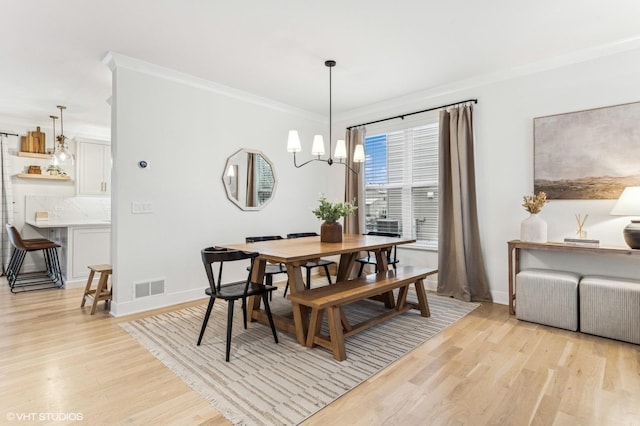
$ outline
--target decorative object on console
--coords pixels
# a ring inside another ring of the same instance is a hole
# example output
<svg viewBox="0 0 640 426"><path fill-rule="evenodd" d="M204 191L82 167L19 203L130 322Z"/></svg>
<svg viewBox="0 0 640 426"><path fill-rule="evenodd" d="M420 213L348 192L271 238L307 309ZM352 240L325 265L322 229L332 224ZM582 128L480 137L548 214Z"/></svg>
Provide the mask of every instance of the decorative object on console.
<svg viewBox="0 0 640 426"><path fill-rule="evenodd" d="M640 186L626 187L620 197L610 212L610 215L627 216L640 216ZM630 248L635 249L640 249L640 219L634 219L623 229L623 234L625 241Z"/></svg>
<svg viewBox="0 0 640 426"><path fill-rule="evenodd" d="M299 136L297 130L290 130L288 138L287 151L293 153L294 163L295 167L299 168L313 161L319 161L326 162L329 166L335 162L331 155L332 145L332 115L331 92L331 70L337 63L332 60L326 60L325 64L329 69L329 156L327 160L320 157L325 154L323 138L322 135L315 135L313 140L312 151L312 155L318 156L299 165L296 162L296 153L301 151L301 146ZM335 155L335 159L356 174L358 174L358 172L342 161L347 158L346 145L344 140L337 140ZM353 161L357 163L361 163L365 161L364 148L362 144L357 144L354 150Z"/></svg>
<svg viewBox="0 0 640 426"><path fill-rule="evenodd" d="M342 225L336 220L354 213L358 208L351 203L347 202L330 203L326 198L325 195L321 195L318 208L312 211L318 218L325 221L321 226L320 238L322 242L326 242L333 243L342 241Z"/></svg>
<svg viewBox="0 0 640 426"><path fill-rule="evenodd" d="M547 223L542 219L538 215L546 201L546 193L540 192L536 194L522 197L524 201L522 205L525 209L531 215L521 223L521 235L520 240L527 242L535 242L542 243L547 242Z"/></svg>
<svg viewBox="0 0 640 426"><path fill-rule="evenodd" d="M588 217L588 213L583 217L582 218L580 214L576 214L575 216L578 224L578 229L576 232L576 238L579 239L586 239L587 237L587 232L585 228L584 229L584 225Z"/></svg>
<svg viewBox="0 0 640 426"><path fill-rule="evenodd" d="M57 107L60 111L60 117L61 131L60 135L56 136L55 127L55 122L58 117L53 115L50 116L53 122L53 135L57 142L55 145L53 156L53 165L73 165L74 162L73 157L69 150L67 141L68 137L64 135L63 122L63 111L67 107L59 105Z"/></svg>
<svg viewBox="0 0 640 426"><path fill-rule="evenodd" d="M640 145L637 140L637 135L640 130L640 102L631 103L534 118L534 191L545 191L550 199L617 199L625 186L640 186L640 173L638 173L637 160L640 156Z"/></svg>

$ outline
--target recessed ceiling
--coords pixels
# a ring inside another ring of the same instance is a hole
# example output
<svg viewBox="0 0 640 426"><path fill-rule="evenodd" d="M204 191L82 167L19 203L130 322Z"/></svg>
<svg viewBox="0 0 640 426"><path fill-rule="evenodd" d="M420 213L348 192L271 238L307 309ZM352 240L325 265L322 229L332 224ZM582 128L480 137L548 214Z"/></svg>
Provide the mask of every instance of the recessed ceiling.
<svg viewBox="0 0 640 426"><path fill-rule="evenodd" d="M602 45L639 37L640 1L624 0L608 3L597 0L541 0L534 2L460 0L456 2L417 0L382 1L360 0L343 1L257 0L234 1L202 0L120 0L98 1L74 0L3 0L0 45L3 59L0 68L0 117L2 121L17 120L45 126L59 103L67 106L65 122L67 128L109 129L111 112L106 100L111 96L111 73L101 60L109 50L186 73L319 114L328 115L328 72L323 60L336 59L337 65L333 70L333 109L335 115L377 102L516 67Z"/></svg>

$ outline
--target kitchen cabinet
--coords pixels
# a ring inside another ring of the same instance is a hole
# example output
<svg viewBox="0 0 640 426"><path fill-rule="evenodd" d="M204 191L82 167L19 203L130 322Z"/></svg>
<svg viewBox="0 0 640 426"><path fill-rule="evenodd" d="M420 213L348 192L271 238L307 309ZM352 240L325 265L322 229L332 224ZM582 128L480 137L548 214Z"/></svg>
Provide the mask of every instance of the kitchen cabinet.
<svg viewBox="0 0 640 426"><path fill-rule="evenodd" d="M100 264L111 264L111 231L110 227L103 226L101 227L70 227L68 238L68 250L69 254L66 260L70 263L67 266L67 277L68 281L73 281L86 278L89 274L88 266Z"/></svg>
<svg viewBox="0 0 640 426"><path fill-rule="evenodd" d="M111 147L108 143L101 141L78 140L77 171L77 191L78 195L104 196L109 196L111 191Z"/></svg>
<svg viewBox="0 0 640 426"><path fill-rule="evenodd" d="M88 220L84 221L78 220L69 222L53 220L42 221L29 220L25 222L35 228L40 234L61 245L58 254L66 287L75 287L85 285L89 272L88 265L111 264L111 222L104 220Z"/></svg>

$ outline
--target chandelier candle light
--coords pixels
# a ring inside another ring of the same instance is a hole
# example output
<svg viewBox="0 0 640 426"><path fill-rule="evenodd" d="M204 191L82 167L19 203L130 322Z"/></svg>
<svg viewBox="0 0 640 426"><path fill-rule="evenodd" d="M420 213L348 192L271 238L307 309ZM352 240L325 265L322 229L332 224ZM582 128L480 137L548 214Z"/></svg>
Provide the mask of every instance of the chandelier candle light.
<svg viewBox="0 0 640 426"><path fill-rule="evenodd" d="M288 136L287 151L293 153L295 167L299 168L313 161L321 161L331 165L335 162L331 155L332 145L332 126L331 77L331 70L337 63L333 60L326 60L325 64L329 69L329 157L326 159L320 158L325 154L324 143L322 135L315 135L313 139L312 150L312 155L317 157L298 165L296 161L296 153L301 151L301 144L297 130L290 130ZM351 170L355 174L359 173L347 164L343 162L347 157L346 145L344 140L337 140L335 152L334 156L338 163L342 164ZM364 148L362 144L357 144L354 150L353 162L357 163L361 163L365 161Z"/></svg>

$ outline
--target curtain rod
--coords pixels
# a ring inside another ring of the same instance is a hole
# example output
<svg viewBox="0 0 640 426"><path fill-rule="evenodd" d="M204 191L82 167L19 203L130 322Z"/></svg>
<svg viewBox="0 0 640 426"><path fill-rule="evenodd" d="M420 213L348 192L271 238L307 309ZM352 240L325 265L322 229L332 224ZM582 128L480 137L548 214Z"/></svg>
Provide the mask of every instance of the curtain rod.
<svg viewBox="0 0 640 426"><path fill-rule="evenodd" d="M9 136L20 136L17 134L4 132L0 132L0 135Z"/></svg>
<svg viewBox="0 0 640 426"><path fill-rule="evenodd" d="M461 101L449 104L443 105L422 110L414 112L408 113L386 118L381 119L365 123L350 126L345 129L349 130L356 127L382 122L399 118L403 119L407 116L413 115L417 114L436 110L456 105L465 103L470 102L478 103L478 99L470 99Z"/></svg>

